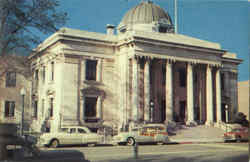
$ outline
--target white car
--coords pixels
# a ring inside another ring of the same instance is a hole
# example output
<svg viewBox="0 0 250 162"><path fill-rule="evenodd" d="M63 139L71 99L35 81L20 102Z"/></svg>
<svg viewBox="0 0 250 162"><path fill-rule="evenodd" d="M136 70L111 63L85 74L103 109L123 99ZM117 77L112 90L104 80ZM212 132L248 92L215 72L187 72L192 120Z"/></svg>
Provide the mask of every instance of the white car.
<svg viewBox="0 0 250 162"><path fill-rule="evenodd" d="M161 124L147 124L140 127L132 129L130 132L121 132L117 135L113 137L113 143L114 145L118 144L122 144L133 145L137 142L138 143L151 143L164 144L169 142L168 134L166 130L166 126Z"/></svg>
<svg viewBox="0 0 250 162"><path fill-rule="evenodd" d="M90 144L94 145L102 142L102 136L92 132L86 127L81 126L77 126L71 127L73 126L69 127L65 127L61 128L61 131L56 133L45 133L40 136L38 142L38 146L48 146L56 148L57 147L60 145L64 145L83 144Z"/></svg>

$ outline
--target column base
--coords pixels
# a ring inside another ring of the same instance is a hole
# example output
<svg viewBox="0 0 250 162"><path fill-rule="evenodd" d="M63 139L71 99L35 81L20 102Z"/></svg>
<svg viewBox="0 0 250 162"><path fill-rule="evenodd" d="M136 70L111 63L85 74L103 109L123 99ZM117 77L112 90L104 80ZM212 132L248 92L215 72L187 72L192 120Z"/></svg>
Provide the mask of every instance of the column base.
<svg viewBox="0 0 250 162"><path fill-rule="evenodd" d="M214 126L214 122L212 121L206 121L205 125L208 126Z"/></svg>
<svg viewBox="0 0 250 162"><path fill-rule="evenodd" d="M187 121L185 124L188 126L197 126L198 125L196 121Z"/></svg>
<svg viewBox="0 0 250 162"><path fill-rule="evenodd" d="M214 126L218 128L223 128L224 124L224 122L222 121L216 121L218 122L214 123Z"/></svg>

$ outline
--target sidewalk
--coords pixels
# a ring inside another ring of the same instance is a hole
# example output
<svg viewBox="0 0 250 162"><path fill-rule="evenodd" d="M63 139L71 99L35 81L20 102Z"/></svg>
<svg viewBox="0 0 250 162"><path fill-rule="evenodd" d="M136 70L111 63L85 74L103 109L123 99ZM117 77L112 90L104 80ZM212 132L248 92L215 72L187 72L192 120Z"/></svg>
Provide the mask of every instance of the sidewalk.
<svg viewBox="0 0 250 162"><path fill-rule="evenodd" d="M223 136L224 132L223 130L218 128L212 127L208 127L204 125L198 125L200 126L190 127L185 127L185 125L182 129L178 130L175 132L176 134L172 136L170 136L170 141L173 143L178 143L182 144L189 143L219 143L224 142Z"/></svg>

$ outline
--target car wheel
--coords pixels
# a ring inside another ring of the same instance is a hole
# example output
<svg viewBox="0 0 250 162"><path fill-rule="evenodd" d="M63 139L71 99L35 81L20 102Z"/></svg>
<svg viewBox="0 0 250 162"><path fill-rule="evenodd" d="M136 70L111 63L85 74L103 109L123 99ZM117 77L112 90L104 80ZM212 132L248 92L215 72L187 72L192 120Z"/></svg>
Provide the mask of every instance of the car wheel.
<svg viewBox="0 0 250 162"><path fill-rule="evenodd" d="M50 147L53 148L57 148L59 145L59 141L57 139L53 139L50 144Z"/></svg>
<svg viewBox="0 0 250 162"><path fill-rule="evenodd" d="M132 146L136 143L135 142L134 138L130 137L127 139L127 145Z"/></svg>

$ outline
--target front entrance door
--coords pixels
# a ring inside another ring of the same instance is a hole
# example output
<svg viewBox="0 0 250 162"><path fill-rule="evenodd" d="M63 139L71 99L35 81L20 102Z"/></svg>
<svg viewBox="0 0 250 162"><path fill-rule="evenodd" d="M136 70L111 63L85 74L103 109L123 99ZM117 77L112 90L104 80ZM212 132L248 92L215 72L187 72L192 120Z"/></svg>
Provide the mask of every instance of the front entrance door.
<svg viewBox="0 0 250 162"><path fill-rule="evenodd" d="M186 101L180 101L180 120L181 122L185 122L186 112Z"/></svg>
<svg viewBox="0 0 250 162"><path fill-rule="evenodd" d="M223 122L226 122L226 117L225 104L222 104L221 107L221 114L222 116L221 117Z"/></svg>

